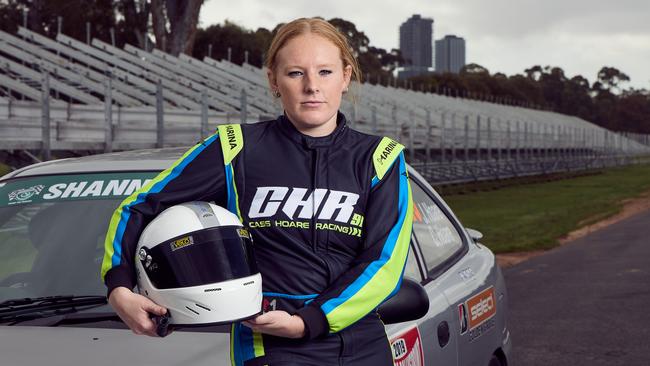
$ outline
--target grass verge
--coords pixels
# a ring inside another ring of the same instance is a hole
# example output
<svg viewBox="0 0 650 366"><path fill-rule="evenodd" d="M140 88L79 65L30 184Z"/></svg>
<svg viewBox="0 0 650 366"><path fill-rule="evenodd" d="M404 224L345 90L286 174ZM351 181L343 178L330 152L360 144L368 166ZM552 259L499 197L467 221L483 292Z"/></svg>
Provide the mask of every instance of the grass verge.
<svg viewBox="0 0 650 366"><path fill-rule="evenodd" d="M458 195L459 194L444 195L444 199L448 203L464 225L480 231L485 235L481 242L497 253L537 250L550 248L556 246L559 238L581 227L618 213L624 200L637 197L650 190L650 163L603 170L600 174L589 175L563 180L506 187L498 190Z"/></svg>

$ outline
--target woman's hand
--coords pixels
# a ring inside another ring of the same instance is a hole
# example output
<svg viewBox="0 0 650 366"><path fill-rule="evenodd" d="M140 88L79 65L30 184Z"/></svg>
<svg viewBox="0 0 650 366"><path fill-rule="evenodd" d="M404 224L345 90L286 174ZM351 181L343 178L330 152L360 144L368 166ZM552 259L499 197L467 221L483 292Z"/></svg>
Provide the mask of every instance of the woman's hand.
<svg viewBox="0 0 650 366"><path fill-rule="evenodd" d="M275 310L265 313L250 320L244 321L243 324L255 331L271 335L288 338L300 338L304 336L305 332L305 325L303 319L299 316L290 314L284 311Z"/></svg>
<svg viewBox="0 0 650 366"><path fill-rule="evenodd" d="M156 304L146 297L135 293L125 287L118 287L111 291L108 301L118 315L124 322L135 334L142 335L142 334L154 337L159 337L156 333L156 324L150 317L150 313L161 316L167 313L167 309Z"/></svg>

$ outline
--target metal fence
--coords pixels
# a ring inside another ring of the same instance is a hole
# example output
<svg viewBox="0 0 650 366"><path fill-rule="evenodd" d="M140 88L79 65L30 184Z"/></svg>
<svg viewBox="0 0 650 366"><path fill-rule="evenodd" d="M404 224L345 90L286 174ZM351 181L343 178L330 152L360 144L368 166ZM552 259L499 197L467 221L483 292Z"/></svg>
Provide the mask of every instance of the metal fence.
<svg viewBox="0 0 650 366"><path fill-rule="evenodd" d="M121 49L94 39L83 44L60 33L54 40L20 27L17 37L0 31L0 150L41 150L43 158L49 159L53 150L74 150L107 151L170 146L189 145L208 135L219 123L249 123L274 117L282 112L280 103L269 94L265 70L246 64L241 66L207 57L199 60L183 55L175 57L156 50L149 52L128 45ZM615 133L578 118L551 112L450 97L378 85L362 84L352 88L357 101L344 100L342 108L353 128L372 134L390 136L407 145L407 160L433 182L455 182L545 173L630 163L650 154L649 135Z"/></svg>

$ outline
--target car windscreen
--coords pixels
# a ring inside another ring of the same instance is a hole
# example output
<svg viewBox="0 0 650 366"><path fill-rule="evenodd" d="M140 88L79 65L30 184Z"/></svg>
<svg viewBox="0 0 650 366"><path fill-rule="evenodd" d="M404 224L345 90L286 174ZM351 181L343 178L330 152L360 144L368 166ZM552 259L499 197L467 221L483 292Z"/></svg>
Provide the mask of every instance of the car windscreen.
<svg viewBox="0 0 650 366"><path fill-rule="evenodd" d="M101 281L100 274L104 251L104 240L111 216L121 202L155 176L156 172L51 175L16 179L0 182L0 301L18 298L63 295L105 295L106 290Z"/></svg>

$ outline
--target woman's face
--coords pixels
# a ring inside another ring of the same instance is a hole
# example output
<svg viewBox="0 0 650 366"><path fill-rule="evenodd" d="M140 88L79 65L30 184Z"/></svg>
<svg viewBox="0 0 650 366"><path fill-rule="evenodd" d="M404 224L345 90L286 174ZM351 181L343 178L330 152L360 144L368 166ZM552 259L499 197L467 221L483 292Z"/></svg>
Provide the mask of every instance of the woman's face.
<svg viewBox="0 0 650 366"><path fill-rule="evenodd" d="M272 90L280 93L283 107L287 116L299 131L310 136L326 136L336 128L336 118L341 102L342 95L349 85L352 69L350 65L343 67L340 51L335 44L323 37L308 33L296 37L288 41L278 52L276 56L276 67L275 72L268 70L268 77Z"/></svg>

